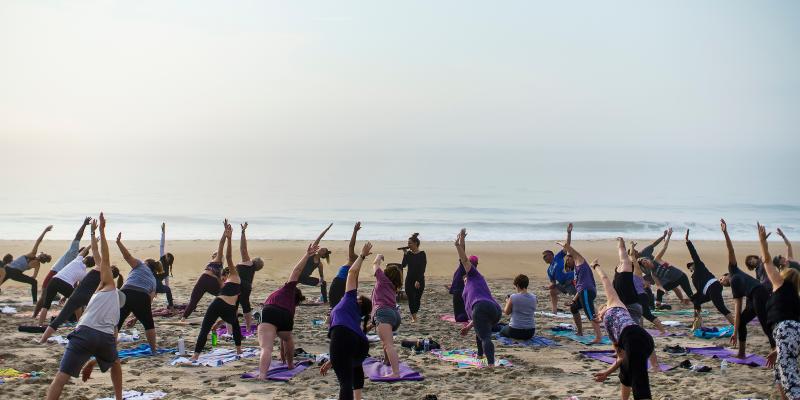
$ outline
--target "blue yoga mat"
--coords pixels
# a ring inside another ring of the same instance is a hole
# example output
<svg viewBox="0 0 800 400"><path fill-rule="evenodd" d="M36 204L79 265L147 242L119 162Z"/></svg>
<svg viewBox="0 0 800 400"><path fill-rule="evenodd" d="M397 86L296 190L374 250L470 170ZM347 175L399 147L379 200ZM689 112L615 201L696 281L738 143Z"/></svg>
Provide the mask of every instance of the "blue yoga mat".
<svg viewBox="0 0 800 400"><path fill-rule="evenodd" d="M574 331L550 331L555 336L564 337L580 343L586 345L593 345L592 342L596 337L592 335L587 335L581 336L577 335ZM599 344L600 345L611 345L610 339L606 336L604 336Z"/></svg>

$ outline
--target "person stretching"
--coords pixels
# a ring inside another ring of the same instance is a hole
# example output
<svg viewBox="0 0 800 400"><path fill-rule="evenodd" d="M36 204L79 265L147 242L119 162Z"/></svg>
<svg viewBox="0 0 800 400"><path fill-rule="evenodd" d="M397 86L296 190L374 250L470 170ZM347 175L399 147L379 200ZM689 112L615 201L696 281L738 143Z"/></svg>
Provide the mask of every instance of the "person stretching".
<svg viewBox="0 0 800 400"><path fill-rule="evenodd" d="M373 264L375 283L372 294L372 319L381 342L385 360L391 367L392 371L387 377L399 378L399 357L393 343L393 332L399 328L401 321L401 316L397 309L396 298L402 283L402 272L396 265L387 266L385 270L380 267L384 257L378 255Z"/></svg>
<svg viewBox="0 0 800 400"><path fill-rule="evenodd" d="M634 287L636 291L638 301L641 307L643 317L655 325L658 330L663 334L667 332L659 318L652 314L651 305L651 301L652 291L648 294L647 289L647 283L643 277L642 268L639 262L637 261L640 255L635 249L635 243L633 243L631 247L631 263L633 267L633 275L632 275Z"/></svg>
<svg viewBox="0 0 800 400"><path fill-rule="evenodd" d="M345 289L348 272L352 265L356 260L355 248L357 233L361 227L361 222L357 222L354 227L348 247L348 263L340 267L340 268L336 276L332 280L329 291L328 296L330 308L333 309L339 302L345 294Z"/></svg>
<svg viewBox="0 0 800 400"><path fill-rule="evenodd" d="M169 277L172 266L174 262L174 256L170 253L165 253L165 223L162 222L161 227L161 234L159 250L159 262L161 265L161 269L153 271L156 279L156 293L164 293L166 296L168 304L168 310L173 311L174 307L173 297L171 289L169 286Z"/></svg>
<svg viewBox="0 0 800 400"><path fill-rule="evenodd" d="M542 253L544 261L548 264L547 273L550 283L549 290L552 314L558 312L557 304L559 293L574 296L576 293L574 282L574 270L566 271L564 265L564 260L566 253L562 250L555 254L550 250L546 250Z"/></svg>
<svg viewBox="0 0 800 400"><path fill-rule="evenodd" d="M85 231L85 227L89 225L92 218L90 217L86 217L66 252L62 256L53 266L43 280L42 284L41 293L44 294L51 279L69 263L73 261L77 257L79 252L84 249L80 249L80 242ZM38 300L35 307L33 317L36 318L42 307L43 299L42 295Z"/></svg>
<svg viewBox="0 0 800 400"><path fill-rule="evenodd" d="M152 312L152 300L155 296L156 284L156 279L151 270L151 266L157 261L149 259L144 262L133 257L122 242L122 233L120 232L115 240L124 259L132 268L121 290L126 296L126 303L119 310L119 321L117 327L118 331L129 315L133 313L137 320L142 323L152 353L157 354L156 332Z"/></svg>
<svg viewBox="0 0 800 400"><path fill-rule="evenodd" d="M725 287L730 287L734 301L734 332L730 340L731 345L736 348L738 340L738 352L737 357L744 358L746 354L747 324L757 316L772 349L775 349L775 342L768 325L767 304L770 294L767 288L762 285L760 281L742 271L738 267L732 242L728 233L725 219L720 219L721 229L726 241L729 261L728 272L719 279L720 284ZM744 312L742 309L743 298L747 298Z"/></svg>
<svg viewBox="0 0 800 400"><path fill-rule="evenodd" d="M203 272L196 282L191 293L189 302L181 317L181 322L185 322L196 308L200 300L206 292L214 296L218 295L222 282L221 276L222 268L222 251L225 241L221 239L219 243L218 250L211 254L211 257Z"/></svg>
<svg viewBox="0 0 800 400"><path fill-rule="evenodd" d="M425 273L427 262L426 253L419 249L420 241L418 237L419 233L414 233L408 238L407 245L408 249L405 252L401 264L402 268L408 267L405 277L405 292L408 299L409 310L412 324L417 321L417 317L421 304L421 298L425 288Z"/></svg>
<svg viewBox="0 0 800 400"><path fill-rule="evenodd" d="M573 227L571 222L567 228L567 238L565 243L555 242L566 250L565 267L570 268L574 268L575 274L575 282L576 293L572 300L565 305L569 306L576 326L578 335L583 337L583 329L582 320L579 313L582 308L595 331L595 339L590 343L595 344L602 342L602 335L599 322L596 316L594 305L594 300L596 296L596 284L590 268L584 257L571 246L571 235Z"/></svg>
<svg viewBox="0 0 800 400"><path fill-rule="evenodd" d="M308 259L313 257L319 251L318 243L322 236L319 239L308 246L307 251L294 267L287 282L280 288L269 295L264 303L261 314L261 321L258 327L258 338L261 351L259 363L259 374L258 379L265 380L272 360L272 352L275 339L280 337L281 343L281 359L285 361L289 370L294 368L293 358L294 354L294 342L292 333L294 324L294 317L297 304L302 300L302 293L297 287L299 277Z"/></svg>
<svg viewBox="0 0 800 400"><path fill-rule="evenodd" d="M501 317L501 310L499 305L494 299L485 279L472 264L466 254L465 245L466 229L462 229L457 236L455 246L460 260L466 271L463 297L470 322L460 329L460 335L465 336L474 326L476 334L477 353L479 358L486 356L488 367L495 367L494 345L492 341L492 329L499 321Z"/></svg>
<svg viewBox="0 0 800 400"><path fill-rule="evenodd" d="M241 293L238 298L237 305L241 304L245 320L248 333L253 325L252 308L250 300L250 296L255 273L263 268L264 264L262 257L257 257L250 259L247 246L246 230L248 226L248 222L244 222L241 226L241 233L240 246L241 262L235 266L241 281Z"/></svg>
<svg viewBox="0 0 800 400"><path fill-rule="evenodd" d="M233 263L231 245L232 228L226 219L224 223L225 227L222 240L227 241L226 254L225 255L229 273L226 281L220 290L219 294L210 304L205 314L195 346L194 354L191 358L192 363L197 361L205 346L208 336L218 319L222 319L232 327L231 333L233 337L236 348L237 354L242 354L241 350L242 334L237 315L237 305L242 286L239 274Z"/></svg>
<svg viewBox="0 0 800 400"><path fill-rule="evenodd" d="M56 294L61 294L64 299L68 299L72 294L74 290L74 286L85 277L87 268L91 268L95 266L95 262L93 257L87 255L90 248L86 247L77 255L75 259L58 272L49 283L42 297L44 298L42 304L43 312L39 313L38 320L38 326L45 326L45 320Z"/></svg>
<svg viewBox="0 0 800 400"><path fill-rule="evenodd" d="M689 279L685 273L679 269L674 267L663 258L668 248L671 239L672 229L667 230L667 236L665 240L664 245L655 258L641 257L638 260L639 266L643 269L644 278L651 280L656 284L657 289L657 293L655 301L656 308L661 308L663 297L668 291L673 291L683 304L688 305L693 294ZM684 292L688 297L690 298L684 298Z"/></svg>
<svg viewBox="0 0 800 400"><path fill-rule="evenodd" d="M767 356L767 367L774 367L774 378L783 398L795 400L800 399L800 369L798 369L798 359L800 355L800 297L798 293L800 289L800 273L792 268L786 268L781 272L774 266L771 260L768 247L766 230L759 222L757 226L764 267L765 271L774 289L767 305L767 315L768 325L776 342L776 348Z"/></svg>
<svg viewBox="0 0 800 400"><path fill-rule="evenodd" d="M623 301L619 297L610 280L596 262L591 265L603 284L607 300L606 304L600 312L599 317L603 322L617 355L615 363L605 371L594 374L596 382L604 382L611 373L619 369L620 391L622 400L629 399L632 391L634 399L652 399L647 364L648 359L654 351L654 342L652 337L639 325L635 323Z"/></svg>
<svg viewBox="0 0 800 400"><path fill-rule="evenodd" d="M773 264L780 270L787 268L792 268L800 272L800 264L794 259L793 252L792 244L791 243L782 230L779 227L777 230L778 235L782 238L787 248L787 258L780 255L773 258Z"/></svg>
<svg viewBox="0 0 800 400"><path fill-rule="evenodd" d="M329 264L330 260L331 251L325 247L321 247L314 255L307 260L298 279L299 284L311 286L319 286L321 295L320 301L323 303L328 303L327 285L324 279L323 265L321 260L325 259ZM332 226L331 223L318 237L314 243L314 246L317 247L324 236ZM311 276L315 269L319 271L319 278L311 277Z"/></svg>
<svg viewBox="0 0 800 400"><path fill-rule="evenodd" d="M37 239L31 251L30 252L15 259L3 267L5 272L5 275L0 282L0 286L8 279L31 285L31 292L33 305L37 303L37 282L36 278L38 274L41 264L51 262L51 256L43 252L37 255L38 248L47 232L51 231L54 226L48 225ZM34 268L33 276L30 277L24 274L24 271Z"/></svg>
<svg viewBox="0 0 800 400"><path fill-rule="evenodd" d="M625 244L623 238L617 237L618 244L619 262L615 270L613 281L613 286L615 291L626 306L631 317L637 324L642 325L643 308L640 304L634 277L633 266L629 256L625 250Z"/></svg>
<svg viewBox="0 0 800 400"><path fill-rule="evenodd" d="M330 341L329 349L330 359L320 369L321 374L325 375L330 368L334 369L339 385L339 400L361 400L361 392L364 385L364 374L362 365L369 352L369 343L365 334L367 321L372 309L372 303L368 297L358 295L358 279L362 263L371 254L372 244L368 242L363 247L360 254L349 269L345 289L345 294L331 312L331 322L328 334ZM376 256L382 259L381 255Z"/></svg>
<svg viewBox="0 0 800 400"><path fill-rule="evenodd" d="M528 293L529 278L525 275L519 274L513 281L516 293L508 296L505 303L504 310L504 315L510 315L511 319L509 324L501 329L500 334L506 337L521 340L528 340L534 337L535 333L535 313L537 305L537 297L532 293Z"/></svg>
<svg viewBox="0 0 800 400"><path fill-rule="evenodd" d="M59 399L64 387L72 377L77 378L83 368L85 373L83 381L87 380L94 365L98 364L102 372L110 370L116 400L122 400L122 368L118 357L116 341L117 325L120 320L119 310L125 302L125 295L116 289L110 267L110 254L105 232L106 220L101 212L99 218L101 255L99 260L101 283L96 293L92 295L85 312L79 321L74 332L69 335L69 339L57 373L47 391L47 400ZM93 241L93 248L97 247L96 241ZM88 361L93 357L94 361Z"/></svg>
<svg viewBox="0 0 800 400"><path fill-rule="evenodd" d="M689 238L689 229L687 229L685 237L686 244L693 262L687 263L687 267L692 273L691 280L697 292L692 299L694 305L695 321L693 325L693 330L702 326L701 305L706 302L711 301L719 312L721 313L730 324L735 326L735 322L722 297L723 287L713 274L708 269L700 258L695 248Z"/></svg>
<svg viewBox="0 0 800 400"><path fill-rule="evenodd" d="M464 283L464 279L467 272L459 260L459 264L454 273L451 285L447 286L449 292L452 296L454 318L456 322L467 322L469 319L465 306L463 297ZM470 263L472 264L472 268L477 268L478 264L478 257L473 255L474 256L470 256Z"/></svg>

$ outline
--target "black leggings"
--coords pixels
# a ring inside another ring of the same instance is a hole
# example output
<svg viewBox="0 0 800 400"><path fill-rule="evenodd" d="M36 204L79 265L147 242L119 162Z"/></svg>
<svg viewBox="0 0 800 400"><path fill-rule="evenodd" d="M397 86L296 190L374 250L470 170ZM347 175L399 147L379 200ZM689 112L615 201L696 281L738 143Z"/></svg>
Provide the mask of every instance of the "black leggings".
<svg viewBox="0 0 800 400"><path fill-rule="evenodd" d="M693 298L694 307L697 312L701 311L701 304L711 301L719 312L723 315L727 315L731 313L726 306L722 296L723 288L721 284L718 281L714 281L708 288L705 294L699 291Z"/></svg>
<svg viewBox="0 0 800 400"><path fill-rule="evenodd" d="M405 292L408 298L409 310L411 314L417 314L420 308L421 302L421 298L425 288L425 284L424 277L420 278L412 278L407 276L405 282ZM415 287L415 282L419 281L420 287L418 288Z"/></svg>
<svg viewBox="0 0 800 400"><path fill-rule="evenodd" d="M76 310L86 306L97 289L101 280L99 271L92 269L87 274L81 281L78 286L69 297L66 303L57 317L50 322L49 326L56 330L72 316Z"/></svg>
<svg viewBox="0 0 800 400"><path fill-rule="evenodd" d="M337 305L344 295L346 283L346 280L336 277L331 281L331 283L328 295L329 295L329 303L331 310Z"/></svg>
<svg viewBox="0 0 800 400"><path fill-rule="evenodd" d="M238 298L236 303L237 307L241 305L243 314L246 314L251 312L253 308L250 301L250 295L252 291L252 282L241 282L241 292Z"/></svg>
<svg viewBox="0 0 800 400"><path fill-rule="evenodd" d="M651 310L655 308L655 296L651 288L649 287L645 287L644 290L647 297L647 304Z"/></svg>
<svg viewBox="0 0 800 400"><path fill-rule="evenodd" d="M310 286L315 286L319 285L320 289L321 297L323 302L327 302L328 300L327 286L326 282L320 282L319 278L308 276L302 276L298 279L298 283Z"/></svg>
<svg viewBox="0 0 800 400"><path fill-rule="evenodd" d="M638 325L630 325L624 329L619 338L618 345L625 353L619 371L619 379L622 384L632 388L634 399L651 399L650 385L647 365L648 359L654 350L654 342L652 338L643 328Z"/></svg>
<svg viewBox="0 0 800 400"><path fill-rule="evenodd" d="M510 325L506 325L501 329L500 334L505 337L520 340L527 340L532 339L535 335L535 328L525 329L512 328Z"/></svg>
<svg viewBox="0 0 800 400"><path fill-rule="evenodd" d="M74 288L72 285L58 278L53 278L49 282L44 294L44 301L42 305L42 308L49 310L52 302L55 298L56 294L61 294L65 298L70 297L73 292Z"/></svg>
<svg viewBox="0 0 800 400"><path fill-rule="evenodd" d="M156 293L162 293L166 294L167 301L168 303L168 307L174 307L172 292L170 287L163 284L163 281L157 280L156 291Z"/></svg>
<svg viewBox="0 0 800 400"><path fill-rule="evenodd" d="M465 322L469 320L467 313L465 309L465 305L463 299L462 293L457 293L452 295L453 299L453 305L454 317L457 322Z"/></svg>
<svg viewBox="0 0 800 400"><path fill-rule="evenodd" d="M151 305L152 300L149 294L136 290L127 288L121 290L126 296L126 298L124 306L120 308L120 315L117 328L120 329L129 315L133 313L137 320L142 323L145 330L155 329Z"/></svg>
<svg viewBox="0 0 800 400"><path fill-rule="evenodd" d="M653 315L650 307L649 298L647 293L642 293L638 295L639 303L642 308L642 316L649 321L652 322L658 318Z"/></svg>
<svg viewBox="0 0 800 400"><path fill-rule="evenodd" d="M209 293L215 296L218 295L220 288L220 282L216 277L203 273L198 279L191 293L189 302L182 316L184 319L189 317L196 308L200 300L205 293Z"/></svg>
<svg viewBox="0 0 800 400"><path fill-rule="evenodd" d="M663 288L665 290L658 290L656 299L658 303L662 302L663 296L666 292L670 291L680 286L683 291L689 298L693 297L693 292L688 277L684 274L678 280L665 284Z"/></svg>
<svg viewBox="0 0 800 400"><path fill-rule="evenodd" d="M350 400L354 399L353 390L362 389L364 385L364 374L362 364L368 354L369 348L369 342L347 327L341 326L335 326L331 328L330 337L330 344L329 351L331 364L339 382L339 400Z"/></svg>
<svg viewBox="0 0 800 400"><path fill-rule="evenodd" d="M218 319L221 319L232 326L232 333L234 340L236 346L241 346L242 337L241 330L237 316L237 306L228 304L223 300L219 298L215 298L209 306L205 314L200 331L195 346L195 354L201 353L206 343L208 335Z"/></svg>
<svg viewBox="0 0 800 400"><path fill-rule="evenodd" d="M473 305L472 314L473 325L476 335L477 352L479 358L485 354L490 365L494 365L494 345L492 341L492 328L499 322L501 315L501 311L498 305L493 302L487 301L479 301Z"/></svg>
<svg viewBox="0 0 800 400"><path fill-rule="evenodd" d="M10 279L17 282L26 283L31 285L31 290L32 300L34 304L37 303L37 280L32 277L25 275L22 271L12 268L8 267L4 267L6 272L3 282Z"/></svg>
<svg viewBox="0 0 800 400"><path fill-rule="evenodd" d="M747 326L750 321L757 316L760 324L764 332L768 339L771 348L775 348L776 345L771 328L769 329L766 303L771 295L764 286L759 286L753 290L747 298L745 307L740 316L739 325L737 329L738 340L742 342L746 342L747 334Z"/></svg>

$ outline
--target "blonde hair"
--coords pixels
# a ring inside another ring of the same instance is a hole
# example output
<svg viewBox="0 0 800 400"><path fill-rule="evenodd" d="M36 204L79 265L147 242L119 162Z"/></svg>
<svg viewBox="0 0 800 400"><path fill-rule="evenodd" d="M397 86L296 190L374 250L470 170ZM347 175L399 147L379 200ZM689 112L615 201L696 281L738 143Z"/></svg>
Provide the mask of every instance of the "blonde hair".
<svg viewBox="0 0 800 400"><path fill-rule="evenodd" d="M796 291L800 292L800 272L792 268L785 268L781 273L782 278L786 281L791 282L795 288Z"/></svg>

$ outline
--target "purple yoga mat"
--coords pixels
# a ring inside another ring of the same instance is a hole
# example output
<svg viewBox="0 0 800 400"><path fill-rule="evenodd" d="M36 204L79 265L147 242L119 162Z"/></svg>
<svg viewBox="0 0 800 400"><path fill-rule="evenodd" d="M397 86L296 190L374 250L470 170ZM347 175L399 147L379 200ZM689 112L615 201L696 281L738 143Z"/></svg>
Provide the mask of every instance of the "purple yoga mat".
<svg viewBox="0 0 800 400"><path fill-rule="evenodd" d="M580 351L581 354L586 357L601 361L608 364L612 364L616 361L616 357L613 350L603 350L599 351ZM665 364L659 364L661 371L669 371L676 368ZM650 366L648 361L648 367Z"/></svg>
<svg viewBox="0 0 800 400"><path fill-rule="evenodd" d="M764 367L766 366L766 358L753 354L749 354L744 358L739 358L735 357L736 353L732 350L717 346L713 347L703 347L697 348L687 347L686 349L688 353L701 355L706 357L717 358L733 363L747 365L753 367L757 366Z"/></svg>
<svg viewBox="0 0 800 400"><path fill-rule="evenodd" d="M242 326L240 326L240 330L242 335L245 337L249 337L255 335L257 332L257 325L252 325L252 326L249 332L246 327ZM226 324L223 324L222 327L217 330L217 334L222 335L224 335L228 333Z"/></svg>
<svg viewBox="0 0 800 400"><path fill-rule="evenodd" d="M400 373L400 378L388 378L384 376L392 372L392 371L390 366L384 364L380 361L370 357L367 357L362 364L365 375L372 381L377 382L413 381L420 381L425 378L419 373L413 370L406 364L401 362L399 367Z"/></svg>
<svg viewBox="0 0 800 400"><path fill-rule="evenodd" d="M270 368L267 375L267 379L278 381L288 381L311 366L311 361L302 361L295 364L295 368L291 370L288 370L286 364L278 361L274 361L270 364ZM257 379L259 371L255 369L254 371L242 374L241 379Z"/></svg>

